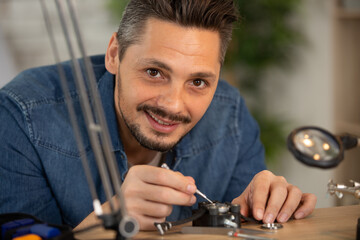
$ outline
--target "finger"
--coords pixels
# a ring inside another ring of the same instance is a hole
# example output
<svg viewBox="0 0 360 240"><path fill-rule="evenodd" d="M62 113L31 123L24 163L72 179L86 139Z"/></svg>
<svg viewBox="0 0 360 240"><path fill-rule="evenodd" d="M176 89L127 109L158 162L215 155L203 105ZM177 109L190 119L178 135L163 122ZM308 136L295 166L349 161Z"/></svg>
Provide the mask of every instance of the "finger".
<svg viewBox="0 0 360 240"><path fill-rule="evenodd" d="M301 205L296 211L294 215L295 219L301 219L311 214L313 211L316 205L317 199L315 195L313 194L308 193L304 193L302 196L301 201Z"/></svg>
<svg viewBox="0 0 360 240"><path fill-rule="evenodd" d="M196 201L196 197L192 194L188 194L169 187L162 186L150 184L146 184L146 187L142 188L142 190L138 193L140 193L140 197L146 200L154 202L163 203L170 205L184 205L189 206L193 205Z"/></svg>
<svg viewBox="0 0 360 240"><path fill-rule="evenodd" d="M193 177L189 176L185 176L186 179L190 181L188 182L195 184L195 181Z"/></svg>
<svg viewBox="0 0 360 240"><path fill-rule="evenodd" d="M260 220L262 220L264 215L265 208L269 194L270 186L270 178L272 178L272 173L268 171L262 171L256 175L250 184L250 188L252 189L252 199L248 199L252 201L252 213L255 219Z"/></svg>
<svg viewBox="0 0 360 240"><path fill-rule="evenodd" d="M143 181L148 183L165 186L187 193L194 194L196 190L194 183L189 182L189 179L181 174L175 172L171 170L150 166L146 166L133 166L129 171L133 170L134 174Z"/></svg>
<svg viewBox="0 0 360 240"><path fill-rule="evenodd" d="M249 213L250 209L245 197L244 196L243 194L241 195L237 198L235 198L232 202L232 204L239 204L240 206L240 213L244 216L248 217L249 215Z"/></svg>
<svg viewBox="0 0 360 240"><path fill-rule="evenodd" d="M288 220L297 208L299 205L302 195L302 193L300 189L293 185L289 185L288 188L288 195L286 200L280 211L280 212L277 217L277 221L280 222L284 222L288 221Z"/></svg>
<svg viewBox="0 0 360 240"><path fill-rule="evenodd" d="M129 212L135 212L140 214L141 215L145 215L154 218L164 218L170 215L173 209L172 205L162 204L155 202L148 201L141 199L134 199L126 205Z"/></svg>
<svg viewBox="0 0 360 240"><path fill-rule="evenodd" d="M188 180L190 181L188 182L195 184L195 181L193 177L189 176L185 176L181 173L176 171L175 173L181 175L179 176L183 176Z"/></svg>
<svg viewBox="0 0 360 240"><path fill-rule="evenodd" d="M264 223L270 223L274 222L275 219L284 203L287 198L288 191L287 188L287 184L282 178L278 177L277 176L277 180L272 183L270 189L270 194L263 219Z"/></svg>

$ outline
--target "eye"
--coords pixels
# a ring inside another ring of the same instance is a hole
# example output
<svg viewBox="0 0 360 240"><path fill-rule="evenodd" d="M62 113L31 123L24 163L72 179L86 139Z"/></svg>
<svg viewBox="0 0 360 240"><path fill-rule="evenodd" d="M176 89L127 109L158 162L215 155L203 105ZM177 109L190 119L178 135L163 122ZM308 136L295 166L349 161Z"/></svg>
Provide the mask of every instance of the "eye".
<svg viewBox="0 0 360 240"><path fill-rule="evenodd" d="M198 79L196 79L192 81L192 85L193 85L198 88L204 88L206 86L206 82L204 80Z"/></svg>
<svg viewBox="0 0 360 240"><path fill-rule="evenodd" d="M149 76L155 78L157 78L161 76L159 71L155 69L147 69L146 71Z"/></svg>

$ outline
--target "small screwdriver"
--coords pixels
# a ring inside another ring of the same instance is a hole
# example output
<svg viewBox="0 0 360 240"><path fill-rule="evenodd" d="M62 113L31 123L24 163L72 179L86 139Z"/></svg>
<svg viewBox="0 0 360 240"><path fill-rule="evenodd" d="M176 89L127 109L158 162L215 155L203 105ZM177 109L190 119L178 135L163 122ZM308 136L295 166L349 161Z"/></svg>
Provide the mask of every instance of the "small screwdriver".
<svg viewBox="0 0 360 240"><path fill-rule="evenodd" d="M212 204L215 202L211 201L208 197L207 199L207 196L197 189L196 192L196 193L205 199ZM163 163L161 166L161 168L167 169L170 170L170 169L166 163Z"/></svg>

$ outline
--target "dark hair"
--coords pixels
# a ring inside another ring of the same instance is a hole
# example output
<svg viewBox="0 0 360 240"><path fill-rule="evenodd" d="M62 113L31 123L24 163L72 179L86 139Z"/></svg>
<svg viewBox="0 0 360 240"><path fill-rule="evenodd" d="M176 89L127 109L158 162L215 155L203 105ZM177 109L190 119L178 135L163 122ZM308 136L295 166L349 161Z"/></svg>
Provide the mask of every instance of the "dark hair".
<svg viewBox="0 0 360 240"><path fill-rule="evenodd" d="M124 55L127 48L132 44L140 40L141 35L146 22L149 18L156 18L161 20L173 22L186 27L195 27L202 28L219 32L221 41L219 61L222 64L224 60L227 47L231 39L232 33L232 23L238 20L237 8L232 0L130 0L130 1L125 10L117 33L117 39L120 45L119 54L120 61Z"/></svg>

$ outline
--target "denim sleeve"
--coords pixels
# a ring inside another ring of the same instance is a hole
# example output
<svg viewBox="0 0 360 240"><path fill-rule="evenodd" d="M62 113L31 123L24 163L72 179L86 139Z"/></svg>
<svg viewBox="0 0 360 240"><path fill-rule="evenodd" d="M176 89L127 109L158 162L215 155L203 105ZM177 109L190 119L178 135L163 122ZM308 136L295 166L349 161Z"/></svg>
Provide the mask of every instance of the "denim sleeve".
<svg viewBox="0 0 360 240"><path fill-rule="evenodd" d="M0 188L0 213L4 213L19 212L31 214L46 222L61 224L61 218L60 211L49 187L36 149L32 143L29 131L28 124L29 120L23 112L24 107L0 93Z"/></svg>
<svg viewBox="0 0 360 240"><path fill-rule="evenodd" d="M232 172L232 176L228 186L225 196L226 201L231 201L242 193L255 175L259 172L266 169L265 162L264 152L264 148L260 140L260 132L259 127L255 119L251 115L245 104L245 101L241 98L237 108L238 114L237 124L238 128L237 138L238 142L239 150L236 161L235 167Z"/></svg>

